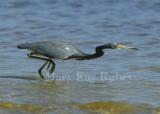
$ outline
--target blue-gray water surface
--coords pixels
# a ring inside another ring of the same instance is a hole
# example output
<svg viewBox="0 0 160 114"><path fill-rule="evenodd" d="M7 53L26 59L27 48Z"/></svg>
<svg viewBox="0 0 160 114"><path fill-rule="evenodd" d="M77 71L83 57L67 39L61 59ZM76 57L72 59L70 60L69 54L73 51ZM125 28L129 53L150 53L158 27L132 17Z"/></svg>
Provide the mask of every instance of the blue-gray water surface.
<svg viewBox="0 0 160 114"><path fill-rule="evenodd" d="M0 113L3 114L29 114L40 114L89 114L93 113L98 114L160 114L160 84L160 16L160 0L1 0L0 3ZM67 77L61 77L56 81L49 79L44 80L46 81L38 80L37 70L43 63L43 61L28 59L26 55L28 51L26 50L20 50L16 48L16 44L27 42L43 41L48 40L54 41L57 40L71 42L85 52L94 53L94 48L98 45L110 42L119 43L139 48L137 51L129 50L106 50L104 56L100 58L88 61L78 61L70 60L68 61L56 60L56 73L65 75ZM113 112L105 109L103 111L99 110L110 101L112 101L116 103L121 102L125 104L131 104L135 107L143 106L142 111L135 108L134 112L130 112L114 109L118 111ZM96 104L95 102L103 102L101 106L93 105L97 107L94 111L91 106L91 111L80 106L87 103ZM84 76L83 79L76 79L78 73ZM71 74L75 80L69 79ZM79 105L74 108L70 105ZM102 80L102 74L104 74L104 80ZM94 77L98 77L97 80L93 80Z"/></svg>

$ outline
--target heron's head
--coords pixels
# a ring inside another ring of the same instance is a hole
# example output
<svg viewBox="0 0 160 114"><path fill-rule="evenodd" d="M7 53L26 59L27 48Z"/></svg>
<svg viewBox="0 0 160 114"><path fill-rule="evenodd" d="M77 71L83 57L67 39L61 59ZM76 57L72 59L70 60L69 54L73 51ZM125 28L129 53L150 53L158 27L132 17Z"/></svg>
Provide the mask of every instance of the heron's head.
<svg viewBox="0 0 160 114"><path fill-rule="evenodd" d="M139 50L137 48L125 46L125 45L113 43L109 43L99 46L104 49L128 49Z"/></svg>

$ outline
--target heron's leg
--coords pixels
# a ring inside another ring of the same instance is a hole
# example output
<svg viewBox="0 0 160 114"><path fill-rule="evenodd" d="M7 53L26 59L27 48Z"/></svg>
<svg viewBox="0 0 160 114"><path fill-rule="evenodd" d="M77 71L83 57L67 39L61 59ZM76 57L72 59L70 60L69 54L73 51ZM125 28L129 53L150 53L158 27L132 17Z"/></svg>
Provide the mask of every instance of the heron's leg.
<svg viewBox="0 0 160 114"><path fill-rule="evenodd" d="M51 59L49 64L52 64L52 66L50 70L50 74L51 74L55 71L55 67L56 65L53 60L52 61Z"/></svg>
<svg viewBox="0 0 160 114"><path fill-rule="evenodd" d="M28 56L28 57L36 59L45 60L46 61L38 71L39 74L42 79L44 79L44 77L42 73L43 68L46 66L50 59L44 57L40 57L36 56L36 53L30 53L26 55Z"/></svg>
<svg viewBox="0 0 160 114"><path fill-rule="evenodd" d="M51 66L51 62L49 62L47 68L48 71Z"/></svg>
<svg viewBox="0 0 160 114"><path fill-rule="evenodd" d="M45 67L48 62L47 60L38 71L39 74L42 79L44 79L44 75L42 73L43 68Z"/></svg>
<svg viewBox="0 0 160 114"><path fill-rule="evenodd" d="M47 63L43 65L45 66L43 66L39 69L39 73L41 77L42 73L40 73L46 65L48 63L49 61L49 63L47 68L48 70L51 65L52 63L52 66L50 70L50 73L53 73L55 69L55 62L54 64L53 60L50 59L46 57L47 58L43 57L40 57L36 56L36 53L30 53L29 52L28 57L32 58L39 59L47 61Z"/></svg>
<svg viewBox="0 0 160 114"><path fill-rule="evenodd" d="M48 64L47 69L48 71L50 68L50 74L54 72L55 71L55 67L56 65L53 60L50 60Z"/></svg>
<svg viewBox="0 0 160 114"><path fill-rule="evenodd" d="M53 60L50 60L47 68L47 70L49 70L50 72L50 74L53 73L55 71L55 66L57 65L54 62ZM50 69L50 70L49 69Z"/></svg>

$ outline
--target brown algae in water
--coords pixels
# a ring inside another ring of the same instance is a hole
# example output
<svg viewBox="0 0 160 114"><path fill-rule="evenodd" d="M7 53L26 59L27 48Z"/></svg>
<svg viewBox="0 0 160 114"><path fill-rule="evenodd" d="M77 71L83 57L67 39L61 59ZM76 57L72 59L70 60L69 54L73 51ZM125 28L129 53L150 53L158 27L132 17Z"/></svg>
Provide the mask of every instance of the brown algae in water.
<svg viewBox="0 0 160 114"><path fill-rule="evenodd" d="M134 107L131 105L126 103L114 102L91 102L93 103L81 104L75 104L71 106L74 108L84 110L89 110L95 112L99 112L105 114L103 113L109 114L113 114L111 113L117 114L121 114L121 113L125 114L129 114L130 112L130 114L134 113Z"/></svg>
<svg viewBox="0 0 160 114"><path fill-rule="evenodd" d="M38 106L30 104L19 104L11 102L0 102L0 109L6 109L12 111L24 111L36 113L40 112L44 112L48 110L46 107Z"/></svg>
<svg viewBox="0 0 160 114"><path fill-rule="evenodd" d="M77 109L89 111L98 113L99 114L143 114L141 113L146 114L160 114L158 110L160 108L155 108L151 107L148 105L143 104L141 105L133 105L128 103L122 102L116 102L110 101L108 102L94 102L83 104L75 104L71 105L72 108Z"/></svg>

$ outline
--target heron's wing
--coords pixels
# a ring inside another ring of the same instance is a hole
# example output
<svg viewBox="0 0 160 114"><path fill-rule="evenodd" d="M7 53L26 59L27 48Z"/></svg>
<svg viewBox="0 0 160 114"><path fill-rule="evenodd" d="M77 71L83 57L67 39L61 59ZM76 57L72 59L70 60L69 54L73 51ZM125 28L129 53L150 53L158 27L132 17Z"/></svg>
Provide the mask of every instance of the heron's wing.
<svg viewBox="0 0 160 114"><path fill-rule="evenodd" d="M27 44L27 49L31 50L39 54L42 54L48 57L58 59L64 59L74 55L82 55L83 53L81 51L71 44L66 42L56 42L58 41L54 42L44 41L43 42L27 43L25 45Z"/></svg>

